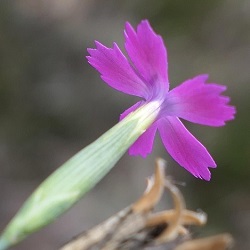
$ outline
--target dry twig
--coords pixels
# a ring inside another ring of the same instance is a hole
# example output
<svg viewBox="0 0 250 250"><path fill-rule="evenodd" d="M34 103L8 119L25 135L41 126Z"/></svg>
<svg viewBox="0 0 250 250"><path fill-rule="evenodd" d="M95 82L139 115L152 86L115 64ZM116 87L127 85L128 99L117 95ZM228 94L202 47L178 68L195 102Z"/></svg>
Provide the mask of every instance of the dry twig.
<svg viewBox="0 0 250 250"><path fill-rule="evenodd" d="M130 206L122 210L118 213L99 225L88 231L83 233L65 245L59 250L137 250L152 246L164 245L165 249L172 250L224 250L232 246L232 238L229 234L224 234L196 240L190 240L190 235L187 226L200 226L206 224L206 214L202 212L195 212L186 209L184 199L178 188L172 183L170 179L166 178L164 173L165 169L165 162L161 159L157 159L155 173L156 174L147 180L147 187L145 192L139 200ZM174 208L170 210L154 213L153 210L161 198L165 187L170 193L173 200Z"/></svg>

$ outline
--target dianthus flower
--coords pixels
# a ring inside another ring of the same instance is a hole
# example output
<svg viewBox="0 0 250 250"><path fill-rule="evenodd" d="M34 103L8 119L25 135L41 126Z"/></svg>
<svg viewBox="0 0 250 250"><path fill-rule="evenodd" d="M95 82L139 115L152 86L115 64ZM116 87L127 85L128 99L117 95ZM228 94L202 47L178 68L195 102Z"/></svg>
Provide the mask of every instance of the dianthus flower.
<svg viewBox="0 0 250 250"><path fill-rule="evenodd" d="M90 56L87 57L90 64L99 71L103 80L110 86L118 90L127 94L144 98L128 109L121 115L121 119L148 103L153 102L157 103L155 110L157 114L156 118L149 128L141 135L129 149L130 155L140 155L144 157L152 151L153 142L157 129L167 151L179 164L195 176L209 181L211 176L209 168L216 168L216 163L206 149L185 127L179 118L195 123L211 126L223 126L225 122L234 118L235 110L233 106L228 105L229 97L220 95L227 87L213 83L206 83L208 75L199 75L182 83L177 87L169 91L169 87L167 53L162 37L156 34L151 27L146 19L140 23L135 31L131 25L127 22L125 28L125 48L128 55L128 60L115 42L112 48L108 48L96 41L96 49L88 49Z"/></svg>

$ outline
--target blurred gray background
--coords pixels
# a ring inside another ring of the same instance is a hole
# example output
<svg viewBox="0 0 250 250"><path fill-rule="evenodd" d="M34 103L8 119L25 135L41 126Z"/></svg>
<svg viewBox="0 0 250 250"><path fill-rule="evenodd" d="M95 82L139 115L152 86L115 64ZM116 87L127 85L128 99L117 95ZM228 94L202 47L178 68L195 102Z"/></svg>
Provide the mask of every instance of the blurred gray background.
<svg viewBox="0 0 250 250"><path fill-rule="evenodd" d="M231 103L237 106L237 119L221 128L212 128L186 123L189 129L209 150L218 164L218 168L212 171L212 180L207 182L196 179L180 167L170 158L159 139L156 140L153 154L146 158L124 156L110 173L72 209L52 224L29 238L14 249L20 250L33 249L55 249L67 241L76 234L95 225L134 201L143 192L146 183L145 178L153 173L154 159L159 156L168 161L168 172L178 181L184 181L187 185L181 188L187 199L187 206L191 209L200 208L208 213L208 223L206 227L196 231L194 236L204 236L227 231L233 234L237 241L237 249L246 250L250 249L250 160L250 126L249 119L250 103L249 99L250 89L250 0L212 0L208 1L182 0L136 0L130 1L102 0L29 0L9 1L1 0L0 5L0 101L0 166L0 230L3 229L35 187L67 159L100 136L118 121L119 114L135 102L136 98L117 92L104 84L97 73L86 61L87 48L94 46L95 39L110 47L115 40L123 48L123 31L125 21L129 21L135 26L143 19L149 19L154 29L163 36L168 49L169 73L172 88L187 79L202 73L209 73L211 81L228 85L227 95L231 96ZM160 208L171 207L166 195Z"/></svg>

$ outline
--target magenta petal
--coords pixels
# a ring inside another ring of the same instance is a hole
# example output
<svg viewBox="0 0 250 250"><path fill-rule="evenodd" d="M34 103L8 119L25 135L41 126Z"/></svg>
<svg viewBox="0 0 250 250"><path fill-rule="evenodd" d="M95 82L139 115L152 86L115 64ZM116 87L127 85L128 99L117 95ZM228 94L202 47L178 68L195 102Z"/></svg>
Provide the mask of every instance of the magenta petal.
<svg viewBox="0 0 250 250"><path fill-rule="evenodd" d="M169 115L177 116L179 117L195 123L212 126L220 126L224 125L226 121L234 119L235 109L233 106L228 105L229 97L223 96L219 94L227 89L222 85L214 84L208 83L210 84L205 83L208 77L207 75L201 75L186 81L180 85L169 92L166 99L164 106L165 111L162 111Z"/></svg>
<svg viewBox="0 0 250 250"><path fill-rule="evenodd" d="M165 89L167 93L169 87L167 71L167 53L162 38L154 32L147 20L144 20L137 26L137 33L128 22L126 23L125 34L125 47L131 60L140 74L148 85L149 89L153 89L155 91L156 88Z"/></svg>
<svg viewBox="0 0 250 250"><path fill-rule="evenodd" d="M216 165L213 159L203 145L187 130L180 120L176 117L166 117L158 121L158 127L162 141L170 155L183 167L191 173L196 177L207 180L210 180L211 176L210 172L208 168L210 167L214 168Z"/></svg>
<svg viewBox="0 0 250 250"><path fill-rule="evenodd" d="M146 157L152 151L153 143L157 127L156 128L156 123L154 124L152 124L132 145L129 149L129 154L132 155L141 155L142 157ZM120 116L120 120L124 119L129 114L137 109L145 103L144 101L140 101L135 104L128 109L123 112Z"/></svg>
<svg viewBox="0 0 250 250"><path fill-rule="evenodd" d="M129 149L129 154L132 155L139 155L143 157L145 157L152 152L153 144L155 135L157 128L157 127L156 123L153 123L132 145Z"/></svg>
<svg viewBox="0 0 250 250"><path fill-rule="evenodd" d="M87 56L89 63L101 73L102 79L112 87L120 91L128 94L137 96L142 97L146 97L146 86L143 82L137 75L124 55L119 48L115 42L113 48L108 48L96 41L96 49L88 49L90 56Z"/></svg>

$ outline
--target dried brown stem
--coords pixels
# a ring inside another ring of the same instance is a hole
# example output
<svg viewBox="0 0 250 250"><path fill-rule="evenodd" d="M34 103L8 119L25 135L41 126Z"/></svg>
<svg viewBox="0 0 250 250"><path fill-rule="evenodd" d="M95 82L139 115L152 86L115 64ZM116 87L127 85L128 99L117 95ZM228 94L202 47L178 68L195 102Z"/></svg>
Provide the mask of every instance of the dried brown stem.
<svg viewBox="0 0 250 250"><path fill-rule="evenodd" d="M155 175L148 179L146 191L135 203L124 209L104 222L90 230L83 233L65 245L59 250L113 250L117 249L122 250L137 250L144 249L149 246L165 245L166 249L181 250L224 250L232 245L232 237L226 234L195 240L187 240L190 236L187 226L201 226L205 224L207 218L205 213L191 211L186 209L185 201L179 189L172 183L170 179L166 178L164 173L165 169L165 162L161 159L157 159L156 164ZM168 190L173 200L174 207L172 209L156 213L152 211L162 197L164 187Z"/></svg>

